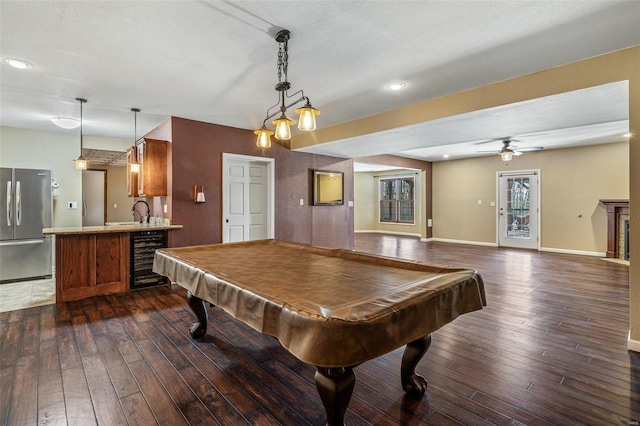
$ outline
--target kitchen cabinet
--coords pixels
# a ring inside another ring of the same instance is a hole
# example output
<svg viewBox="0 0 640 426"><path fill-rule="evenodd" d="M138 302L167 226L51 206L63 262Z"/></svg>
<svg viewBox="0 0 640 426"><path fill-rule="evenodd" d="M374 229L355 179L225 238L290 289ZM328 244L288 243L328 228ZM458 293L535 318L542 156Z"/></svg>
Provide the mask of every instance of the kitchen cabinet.
<svg viewBox="0 0 640 426"><path fill-rule="evenodd" d="M183 225L122 225L116 224L107 226L43 228L43 235L55 235L56 247L55 259L56 271L56 303L82 299L98 295L121 293L150 284L150 266L153 260L152 245L157 242L152 238L142 242L147 243L146 247L131 247L130 243L142 235L162 235L162 246L169 246L171 242L170 233L166 231L181 229ZM146 250L146 255L135 258L133 249ZM138 277L138 282L132 282Z"/></svg>
<svg viewBox="0 0 640 426"><path fill-rule="evenodd" d="M129 233L123 233L56 235L56 302L63 302L80 299L97 295L120 293L127 291L129 286Z"/></svg>
<svg viewBox="0 0 640 426"><path fill-rule="evenodd" d="M163 140L150 139L144 138L137 146L137 159L140 164L140 172L138 175L138 197L167 196L167 176L168 154L168 142Z"/></svg>
<svg viewBox="0 0 640 426"><path fill-rule="evenodd" d="M127 193L129 197L138 197L138 179L139 171L132 171L132 164L137 164L137 150L135 146L133 146L127 149L127 188Z"/></svg>

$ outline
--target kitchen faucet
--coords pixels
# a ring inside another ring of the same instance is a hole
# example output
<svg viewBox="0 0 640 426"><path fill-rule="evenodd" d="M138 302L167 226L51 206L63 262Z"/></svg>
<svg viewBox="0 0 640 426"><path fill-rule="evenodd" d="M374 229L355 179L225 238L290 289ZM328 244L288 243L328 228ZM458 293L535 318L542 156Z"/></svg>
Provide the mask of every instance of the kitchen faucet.
<svg viewBox="0 0 640 426"><path fill-rule="evenodd" d="M138 203L144 203L146 207L146 223L149 223L150 215L150 208L147 202L143 200L137 200L133 205L131 210L133 213L133 217L135 222L135 217L136 211L137 213L136 207ZM140 216L140 223L143 223L143 215L138 212Z"/></svg>

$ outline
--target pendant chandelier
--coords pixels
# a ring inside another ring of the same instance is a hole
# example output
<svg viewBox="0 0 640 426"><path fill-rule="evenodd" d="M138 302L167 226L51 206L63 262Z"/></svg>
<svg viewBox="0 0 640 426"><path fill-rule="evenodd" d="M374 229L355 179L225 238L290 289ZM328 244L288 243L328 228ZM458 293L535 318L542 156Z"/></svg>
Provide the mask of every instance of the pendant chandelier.
<svg viewBox="0 0 640 426"><path fill-rule="evenodd" d="M137 108L131 108L131 111L134 112L134 130L133 147L135 148L137 140L137 114L141 110ZM134 161L130 162L129 164L131 173L139 173L140 171L140 164L134 157Z"/></svg>
<svg viewBox="0 0 640 426"><path fill-rule="evenodd" d="M290 95L286 92L290 89L291 85L287 78L288 64L288 42L291 33L287 30L281 30L276 34L275 39L279 44L277 68L278 68L278 82L274 89L279 92L279 102L268 109L261 129L254 131L257 136L257 146L260 148L269 148L271 145L271 135L275 135L276 139L281 140L287 140L291 139L291 125L295 123L285 115L287 109L303 101L306 101L305 105L295 110L300 115L298 125L298 129L304 131L313 131L316 127L316 123L315 116L321 113L320 111L312 107L309 98L305 96L302 90ZM266 126L266 121L277 115L280 114L278 118L272 122L275 126L275 132L270 130ZM296 99L288 104L286 103L292 99Z"/></svg>
<svg viewBox="0 0 640 426"><path fill-rule="evenodd" d="M86 170L88 166L88 160L84 159L82 155L83 147L83 130L82 123L83 125L82 110L82 104L87 102L87 100L82 98L75 98L80 104L80 153L79 157L75 159L75 168L79 170Z"/></svg>

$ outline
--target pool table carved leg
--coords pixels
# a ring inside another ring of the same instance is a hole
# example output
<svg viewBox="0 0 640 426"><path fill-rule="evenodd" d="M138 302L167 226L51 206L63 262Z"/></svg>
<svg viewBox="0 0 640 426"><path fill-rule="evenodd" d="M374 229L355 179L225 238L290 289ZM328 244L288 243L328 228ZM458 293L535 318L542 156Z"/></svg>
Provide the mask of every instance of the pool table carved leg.
<svg viewBox="0 0 640 426"><path fill-rule="evenodd" d="M344 425L344 416L353 392L355 384L355 374L352 367L334 368L324 368L318 367L315 376L316 385L320 396L326 411L328 426L340 426Z"/></svg>
<svg viewBox="0 0 640 426"><path fill-rule="evenodd" d="M427 390L427 382L425 378L415 373L415 369L417 365L427 351L431 343L431 333L407 344L403 356L401 366L401 379L403 390L416 398L421 398Z"/></svg>
<svg viewBox="0 0 640 426"><path fill-rule="evenodd" d="M197 339L202 337L206 334L207 328L207 323L208 315L203 300L195 296L189 291L187 291L186 299L190 307L195 314L198 322L193 323L190 328L189 331L193 339Z"/></svg>

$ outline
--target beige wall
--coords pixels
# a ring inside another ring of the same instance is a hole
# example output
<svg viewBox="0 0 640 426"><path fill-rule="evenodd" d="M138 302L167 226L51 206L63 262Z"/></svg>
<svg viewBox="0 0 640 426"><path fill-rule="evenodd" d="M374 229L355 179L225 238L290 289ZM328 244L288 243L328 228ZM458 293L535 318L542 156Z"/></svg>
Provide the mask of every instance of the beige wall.
<svg viewBox="0 0 640 426"><path fill-rule="evenodd" d="M76 129L67 133L57 133L37 131L8 127L0 127L0 167L48 169L52 171L52 176L60 183L59 188L53 190L54 202L53 227L81 226L82 220L81 212L82 186L82 176L81 171L75 169L75 165L72 160L79 155L79 135ZM118 150L123 146L127 146L125 141L118 139L95 138L85 137L84 146L88 148ZM108 191L117 190L122 179L117 172L107 173L108 181L113 177L114 181L108 183ZM121 194L113 202L108 196L108 206L118 202L118 208L124 207ZM71 211L67 206L69 201L77 201L79 208ZM120 187L126 198L126 183ZM117 217L126 209L121 209ZM122 220L131 220L129 216ZM108 211L108 217L113 213Z"/></svg>
<svg viewBox="0 0 640 426"><path fill-rule="evenodd" d="M401 170L392 170L394 171L364 173L366 172L355 173L354 180L354 229L356 232L373 231L418 235L423 238L426 238L426 226L424 219L425 204L424 189L425 172L421 172L417 174L415 170L407 170L406 173ZM380 223L378 219L378 195L379 177L386 176L402 176L415 176L415 192L416 206L414 214L415 218L415 224L413 225Z"/></svg>
<svg viewBox="0 0 640 426"><path fill-rule="evenodd" d="M606 210L598 199L613 198L629 198L629 165L628 142L610 144L535 152L528 152L507 163L503 162L498 155L462 160L437 162L433 164L433 234L434 238L490 243L496 243L496 207L489 206L491 202L497 202L496 173L523 170L540 170L540 248L564 250L602 255L606 252Z"/></svg>
<svg viewBox="0 0 640 426"><path fill-rule="evenodd" d="M131 208L134 202L133 198L128 196L126 191L127 185L126 167L106 167L107 173L107 202L106 209L108 222L115 222L132 221L133 219Z"/></svg>
<svg viewBox="0 0 640 426"><path fill-rule="evenodd" d="M493 107L620 81L629 81L629 129L632 135L629 141L629 183L630 217L631 223L640 223L640 45L550 69L426 101L406 107L297 136L292 141L291 145L293 149L332 141L435 119ZM631 226L630 237L631 260L630 265L630 295L629 299L630 315L630 337L629 348L640 352L640 226Z"/></svg>

